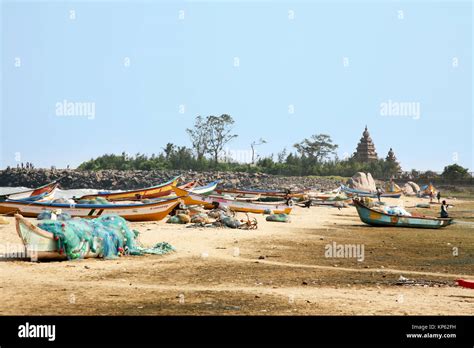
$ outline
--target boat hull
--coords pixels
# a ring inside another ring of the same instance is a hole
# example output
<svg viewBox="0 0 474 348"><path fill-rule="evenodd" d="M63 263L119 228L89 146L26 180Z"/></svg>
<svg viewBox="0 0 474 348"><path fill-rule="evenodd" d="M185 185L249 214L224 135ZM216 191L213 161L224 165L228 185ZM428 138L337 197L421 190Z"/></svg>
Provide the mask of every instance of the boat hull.
<svg viewBox="0 0 474 348"><path fill-rule="evenodd" d="M50 197L54 191L60 184L56 181L50 183L34 189L24 191L0 196L0 200L33 200L42 199L46 197Z"/></svg>
<svg viewBox="0 0 474 348"><path fill-rule="evenodd" d="M201 194L206 195L204 194L209 194L215 190L219 182L220 181L214 181L204 186L200 186L194 187L188 191L190 191L196 194Z"/></svg>
<svg viewBox="0 0 474 348"><path fill-rule="evenodd" d="M185 191L178 188L173 188L176 194L181 196L188 195L182 198L186 205L201 205L207 209L211 209L217 206L221 207L225 207L237 212L253 213L262 214L266 211L270 210L276 214L290 214L292 210L292 207L286 204L279 204L248 202L227 199L222 197L201 195Z"/></svg>
<svg viewBox="0 0 474 348"><path fill-rule="evenodd" d="M144 199L150 199L164 197L170 195L172 192L172 187L177 185L178 177L177 177L167 182L156 186L141 189L121 192L109 193L101 193L90 195L85 195L78 199L83 200L88 200L100 197L108 200L109 201L138 201Z"/></svg>
<svg viewBox="0 0 474 348"><path fill-rule="evenodd" d="M315 199L311 200L311 201L313 205L328 206L337 206L347 204L351 204L352 202L352 200L350 199L336 200L325 199L327 200Z"/></svg>
<svg viewBox="0 0 474 348"><path fill-rule="evenodd" d="M18 213L27 217L36 217L42 212L46 210L56 210L60 209L63 213L69 213L72 217L93 218L107 214L115 214L120 216L129 221L156 221L161 220L167 216L181 201L180 196L169 200L149 203L137 204L98 205L92 204L74 204L52 203L23 202L19 201L14 202L10 201L0 203L0 214L11 214Z"/></svg>
<svg viewBox="0 0 474 348"><path fill-rule="evenodd" d="M462 287L473 289L474 289L474 280L470 280L458 279L457 282L458 285Z"/></svg>
<svg viewBox="0 0 474 348"><path fill-rule="evenodd" d="M304 197L307 193L306 191L290 192L289 194L285 192L281 191L275 191L253 190L229 189L217 189L216 192L220 194L229 194L243 196L256 196L256 195L264 197L279 197L283 198L288 196L291 198L300 198Z"/></svg>
<svg viewBox="0 0 474 348"><path fill-rule="evenodd" d="M367 207L355 198L353 201L361 221L369 225L373 226L396 227L423 228L432 229L436 229L448 226L452 223L452 219L448 218L423 217L419 216L401 216L388 214Z"/></svg>
<svg viewBox="0 0 474 348"><path fill-rule="evenodd" d="M352 197L357 196L362 197L377 198L377 194L373 192L362 191L353 189L344 186L340 189L348 195L346 196ZM402 194L401 190L400 192L386 192L381 194L381 197L390 198L400 198Z"/></svg>
<svg viewBox="0 0 474 348"><path fill-rule="evenodd" d="M67 259L66 255L60 253L57 246L57 242L52 233L44 230L34 225L22 216L18 214L15 214L16 226L16 230L24 245L26 254L30 257L32 261L37 260L63 260ZM84 253L84 258L95 258L99 256L99 252L94 252L90 251L88 245L86 245L87 250Z"/></svg>

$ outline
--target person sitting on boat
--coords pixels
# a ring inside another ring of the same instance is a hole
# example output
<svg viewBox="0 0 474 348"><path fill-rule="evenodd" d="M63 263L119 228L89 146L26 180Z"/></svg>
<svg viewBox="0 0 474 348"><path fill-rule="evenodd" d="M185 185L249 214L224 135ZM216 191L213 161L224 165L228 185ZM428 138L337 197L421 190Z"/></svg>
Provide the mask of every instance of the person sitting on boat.
<svg viewBox="0 0 474 348"><path fill-rule="evenodd" d="M441 214L440 212L441 218L449 218L448 209L449 205L447 204L445 200L442 201L441 210Z"/></svg>

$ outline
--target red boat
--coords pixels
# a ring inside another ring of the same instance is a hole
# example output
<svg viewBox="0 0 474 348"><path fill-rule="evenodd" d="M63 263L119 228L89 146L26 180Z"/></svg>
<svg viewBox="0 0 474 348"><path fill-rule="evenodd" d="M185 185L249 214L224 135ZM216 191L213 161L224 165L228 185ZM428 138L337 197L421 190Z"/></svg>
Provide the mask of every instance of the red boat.
<svg viewBox="0 0 474 348"><path fill-rule="evenodd" d="M474 289L474 280L472 280L458 279L457 282L458 285L462 287Z"/></svg>
<svg viewBox="0 0 474 348"><path fill-rule="evenodd" d="M0 201L4 201L8 199L13 200L27 200L36 198L42 195L46 195L46 194L50 193L59 186L59 180L57 180L40 187L23 191L10 193L11 194L0 195Z"/></svg>

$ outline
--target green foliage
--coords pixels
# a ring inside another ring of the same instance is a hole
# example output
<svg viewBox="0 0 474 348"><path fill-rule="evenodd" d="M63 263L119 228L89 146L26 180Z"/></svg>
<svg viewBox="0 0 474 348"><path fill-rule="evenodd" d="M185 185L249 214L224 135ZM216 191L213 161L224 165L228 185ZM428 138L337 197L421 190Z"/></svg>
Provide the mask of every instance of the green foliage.
<svg viewBox="0 0 474 348"><path fill-rule="evenodd" d="M457 164L453 164L445 167L441 175L444 179L449 180L461 180L470 178L470 175L468 171L468 168L465 168Z"/></svg>
<svg viewBox="0 0 474 348"><path fill-rule="evenodd" d="M236 134L231 134L232 130L232 126L234 122L233 118L230 115L224 114L220 116L208 116L206 119L205 131L207 144L206 149L206 153L212 156L216 165L217 165L218 161L218 157L227 143L237 136Z"/></svg>
<svg viewBox="0 0 474 348"><path fill-rule="evenodd" d="M331 176L350 177L357 171L371 172L374 177L381 178L388 178L394 174L389 163L382 159L368 163L360 163L351 159L342 161L336 159L324 162L316 162L314 158L304 157L290 152L285 158L275 162L272 156L259 158L254 165L231 162L221 162L215 163L214 159L205 157L198 159L191 149L184 146L167 146L162 153L149 157L143 154L138 154L131 156L122 153L121 155L107 154L80 164L79 169L86 170L118 169L123 170L160 170L169 169L207 171L205 170L236 171L254 173L260 172L277 175L294 176Z"/></svg>
<svg viewBox="0 0 474 348"><path fill-rule="evenodd" d="M332 143L332 140L329 135L323 134L316 134L311 136L309 139L305 139L300 143L295 144L294 146L301 155L302 156L312 159L316 162L320 162L328 159L331 154L335 154L335 151L338 147L338 145Z"/></svg>

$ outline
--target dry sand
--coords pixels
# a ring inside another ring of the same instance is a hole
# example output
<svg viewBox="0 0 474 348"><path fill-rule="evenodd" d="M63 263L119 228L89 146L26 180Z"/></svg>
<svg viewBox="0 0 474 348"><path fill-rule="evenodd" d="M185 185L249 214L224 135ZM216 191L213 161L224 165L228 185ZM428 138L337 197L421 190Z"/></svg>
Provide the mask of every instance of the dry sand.
<svg viewBox="0 0 474 348"><path fill-rule="evenodd" d="M132 227L141 232L140 240L146 247L158 242L167 241L177 248L177 252L164 256L123 257L116 260L85 260L35 263L23 261L0 261L0 315L200 315L205 314L228 315L373 315L474 315L474 290L457 287L454 280L458 278L474 278L474 255L473 202L451 201L457 205L452 210L453 215L468 223L452 226L439 230L372 228L361 223L353 206L340 210L328 207L295 208L290 223L266 222L263 216L258 216L258 229L253 231L225 229L188 228L184 225L171 225L163 222L133 223ZM359 244L364 246L364 258L362 262L354 258L325 258L325 246L333 242L340 244ZM14 229L13 218L9 217L10 225L0 225L1 243L21 243ZM394 285L400 276L428 285ZM407 208L423 201L415 198L402 198ZM439 206L419 211L431 215L438 214ZM453 255L453 248L458 248L458 256ZM394 204L400 201L391 199L389 203Z"/></svg>

